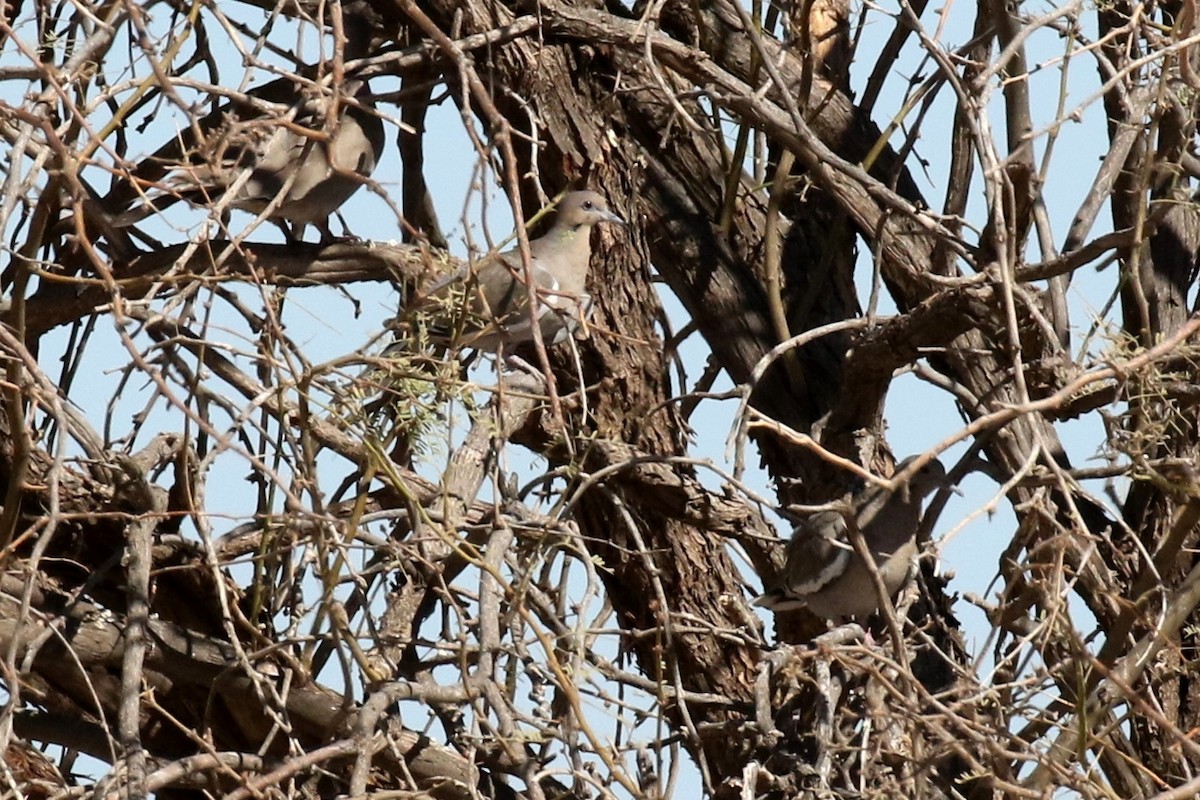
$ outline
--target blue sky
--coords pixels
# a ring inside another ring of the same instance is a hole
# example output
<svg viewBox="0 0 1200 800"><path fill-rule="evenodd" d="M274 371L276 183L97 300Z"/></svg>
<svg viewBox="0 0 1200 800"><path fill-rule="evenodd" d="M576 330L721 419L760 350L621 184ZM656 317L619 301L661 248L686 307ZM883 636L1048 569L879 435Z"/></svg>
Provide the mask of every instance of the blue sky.
<svg viewBox="0 0 1200 800"><path fill-rule="evenodd" d="M1079 119L1056 128L1052 164L1045 187L1046 201L1058 245L1107 148L1103 109L1095 97L1096 68L1086 55L1070 61L1065 80L1062 71L1063 40L1053 31L1043 31L1030 38L1031 63L1041 65L1029 79L1039 125L1047 125L1068 110L1080 107ZM456 108L448 101L433 109L428 121L428 181L455 255L465 256L468 231L475 242L503 239L511 230L511 216L491 174L480 174ZM388 286L348 287L360 307L335 288L311 288L290 290L283 317L289 334L314 362L336 359L367 346L397 308L398 296ZM948 396L908 375L897 379L888 398L888 441L898 456L923 451L956 432L963 423ZM956 573L950 590L985 595L997 572L997 558L1016 528L1009 504L1001 500L995 513L973 520L938 549L943 568ZM86 390L71 394L101 429L107 414L114 438L120 437L143 407L145 384L134 383L110 411L108 405L129 355L118 342L111 318L102 318L89 354ZM931 163L924 173L910 162L926 199L936 208L943 198L952 94L944 88L924 124L916 153ZM217 534L237 525L254 502L255 488L244 480L247 466L232 452L210 472L209 510L231 516L213 521ZM726 438L732 425L736 401L704 400L691 422L697 433L693 454L726 469ZM355 234L369 240L399 240L399 222L382 198L361 190L341 211ZM1078 276L1069 295L1076 346L1083 340L1083 329L1104 304L1113 276L1084 271ZM939 538L994 498L995 483L974 475L962 484L963 496L951 499L934 532ZM920 67L919 55L911 43L892 70L874 118L882 125L900 107L906 82ZM1058 427L1076 466L1085 466L1104 438L1095 416ZM941 41L950 49L968 39L974 6L951 4L927 14L926 24L934 28L939 10L946 15ZM880 10L871 11L854 76L860 91L877 49L892 27ZM388 149L374 179L392 197L399 196L399 167L394 128L390 127ZM150 151L180 124L179 117L164 113L138 140L133 150ZM969 645L981 646L990 631L985 619L967 603L958 603ZM217 335L230 347L251 357L256 345L233 317L214 321L228 327ZM682 348L690 377L700 375L709 349L694 335ZM54 376L67 331L61 329L48 337L41 348L46 369ZM540 462L510 447L508 468L522 472L522 483L545 468ZM677 331L687 319L679 303L666 292L662 298ZM764 496L773 496L764 474L751 468L746 482ZM1002 97L996 90L989 108L998 138L1002 136ZM981 228L986 214L981 194L975 194L968 217ZM143 445L158 428L177 429L179 421L165 414L138 441ZM859 278L863 298L869 293L870 266L865 248ZM269 225L261 225L251 240L278 241L278 233ZM171 219L198 221L204 216L177 206ZM371 85L376 92L394 91L395 81L377 78ZM489 216L483 220L477 191L490 193ZM257 302L258 289L246 286L236 290L249 303ZM1040 160L1049 141L1045 129L1035 142ZM715 489L721 482L715 474L702 472L701 477ZM233 229L250 221L248 216L235 213ZM757 582L744 561L740 562L752 586ZM1059 89L1068 86L1068 99L1060 106ZM257 73L247 84L259 83L271 77ZM949 462L963 449L958 445L943 459ZM230 51L226 70L241 57ZM224 77L228 82L240 78L235 68ZM726 377L713 390L731 389ZM162 227L164 240L179 238ZM474 374L486 381L487 368ZM894 312L885 302L882 313Z"/></svg>

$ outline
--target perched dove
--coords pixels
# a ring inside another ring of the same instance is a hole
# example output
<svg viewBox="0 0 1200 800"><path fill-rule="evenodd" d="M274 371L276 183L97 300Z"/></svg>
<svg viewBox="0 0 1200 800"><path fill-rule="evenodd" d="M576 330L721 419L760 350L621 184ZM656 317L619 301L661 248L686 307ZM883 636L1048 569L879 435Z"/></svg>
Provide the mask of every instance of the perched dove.
<svg viewBox="0 0 1200 800"><path fill-rule="evenodd" d="M777 578L778 585L756 599L755 604L777 612L805 607L818 616L832 620L854 616L863 618L879 609L880 599L868 567L854 549L848 537L846 517L836 511L822 511L813 514L796 527L786 549L786 565ZM853 516L890 596L894 597L915 575L916 535L920 522L923 498L946 483L946 470L938 460L931 460L909 482L892 493L875 484L868 485L853 497ZM909 457L896 466L896 473L900 472L917 458Z"/></svg>
<svg viewBox="0 0 1200 800"><path fill-rule="evenodd" d="M129 226L182 199L197 205L217 204L224 199L232 208L267 216L281 225L289 241L299 237L305 223L319 227L323 242L333 238L326 219L366 182L382 154L385 138L382 120L374 113L363 81L357 97L342 96L335 101L334 96L302 90L292 81L284 77L249 92L250 101L236 100L211 113L143 161L133 173L133 181L118 181L101 203L118 227Z"/></svg>
<svg viewBox="0 0 1200 800"><path fill-rule="evenodd" d="M403 317L407 325L424 324L431 342L448 346L453 344L482 351L494 351L502 345L514 345L534 339L525 269L519 250L513 249L482 260L439 281L406 305ZM545 235L529 242L538 323L544 343L549 345L569 338L587 311L589 300L585 288L590 258L590 236L593 225L606 222L624 224L624 220L609 210L605 198L593 191L577 191L566 194L559 203L555 223Z"/></svg>

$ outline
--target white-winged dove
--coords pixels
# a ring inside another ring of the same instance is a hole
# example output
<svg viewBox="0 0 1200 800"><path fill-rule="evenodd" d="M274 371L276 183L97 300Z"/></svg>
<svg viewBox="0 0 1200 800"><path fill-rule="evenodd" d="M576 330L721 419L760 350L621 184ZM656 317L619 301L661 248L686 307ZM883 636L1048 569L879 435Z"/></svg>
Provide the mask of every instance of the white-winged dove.
<svg viewBox="0 0 1200 800"><path fill-rule="evenodd" d="M501 345L514 345L534 339L525 269L518 248L482 260L439 281L405 305L404 318L407 324L424 324L431 342L447 346L454 345L493 352ZM605 197L591 190L567 193L559 203L554 225L542 236L529 242L538 326L546 346L566 339L574 331L590 303L585 288L590 259L590 236L593 225L606 222L624 224L624 220L609 210Z"/></svg>
<svg viewBox="0 0 1200 800"><path fill-rule="evenodd" d="M786 565L777 578L777 585L758 598L754 603L777 612L805 607L821 618L836 620L852 616L865 617L879 609L880 599L868 567L854 549L848 537L846 516L836 511L822 511L813 514L796 526L786 549ZM893 598L915 575L917 546L915 538L920 522L923 500L929 493L946 484L946 470L938 460L931 460L907 484L889 493L880 485L870 484L852 497L853 518L874 561L889 595ZM897 464L897 474L917 458L910 457Z"/></svg>
<svg viewBox="0 0 1200 800"><path fill-rule="evenodd" d="M148 188L143 195L128 181L119 182L100 203L119 227L135 223L181 199L200 205L217 204L229 190L235 193L225 201L232 207L259 215L268 210L268 217L280 224L289 240L299 237L305 223L319 227L324 241L333 238L326 219L363 185L375 168L385 144L384 128L371 103L363 81L356 99L339 98L336 113L329 113L334 96L301 90L297 83L283 77L249 92L254 102L233 101L200 120L140 164L132 177L137 184ZM290 231L282 221L291 222L295 227Z"/></svg>

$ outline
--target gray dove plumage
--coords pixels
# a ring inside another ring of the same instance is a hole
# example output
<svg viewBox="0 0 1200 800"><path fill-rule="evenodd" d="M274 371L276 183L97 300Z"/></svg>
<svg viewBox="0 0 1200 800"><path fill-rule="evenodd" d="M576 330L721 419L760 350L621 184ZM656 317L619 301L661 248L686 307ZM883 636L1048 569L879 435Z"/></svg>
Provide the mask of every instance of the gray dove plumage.
<svg viewBox="0 0 1200 800"><path fill-rule="evenodd" d="M832 620L870 615L879 609L879 596L867 565L858 555L849 540L846 517L835 511L821 511L811 515L796 527L786 549L786 565L778 577L778 583L754 602L775 612L805 607L818 616ZM854 520L877 567L890 597L894 597L915 575L916 539L924 498L937 488L947 485L945 468L938 460L931 460L907 484L890 493L876 484L867 485L852 498ZM917 457L910 457L897 464L896 474L915 461Z"/></svg>
<svg viewBox="0 0 1200 800"><path fill-rule="evenodd" d="M422 317L431 342L446 346L455 345L489 352L535 339L523 260L517 248L481 260L437 282L406 305L403 318L409 326ZM559 202L554 225L542 236L529 242L537 321L544 344L549 345L569 338L587 312L590 301L585 289L591 254L590 237L593 225L604 223L624 224L623 220L610 210L604 197L592 190L567 193Z"/></svg>
<svg viewBox="0 0 1200 800"><path fill-rule="evenodd" d="M364 81L354 99L304 90L285 77L254 89L245 100L233 100L188 128L141 163L129 180L118 182L101 203L119 228L131 225L182 199L197 205L214 205L224 200L230 207L266 216L281 225L289 241L298 237L306 223L319 227L323 242L333 238L326 220L365 183L379 161L385 142L383 123L374 112Z"/></svg>

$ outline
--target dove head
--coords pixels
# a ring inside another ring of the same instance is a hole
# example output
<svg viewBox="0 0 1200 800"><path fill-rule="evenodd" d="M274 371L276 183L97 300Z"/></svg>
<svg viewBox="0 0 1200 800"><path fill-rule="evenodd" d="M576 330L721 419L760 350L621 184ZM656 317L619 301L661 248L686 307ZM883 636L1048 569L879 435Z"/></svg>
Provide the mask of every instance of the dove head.
<svg viewBox="0 0 1200 800"><path fill-rule="evenodd" d="M947 474L945 467L938 459L932 459L922 466L911 478L908 485L911 492L918 497L923 497L936 490L948 485ZM911 456L904 459L896 465L895 474L899 474L911 464L917 460L918 456Z"/></svg>
<svg viewBox="0 0 1200 800"><path fill-rule="evenodd" d="M555 226L561 228L575 229L604 222L609 222L624 225L624 220L609 209L606 199L601 195L592 191L576 191L565 195L559 205Z"/></svg>

